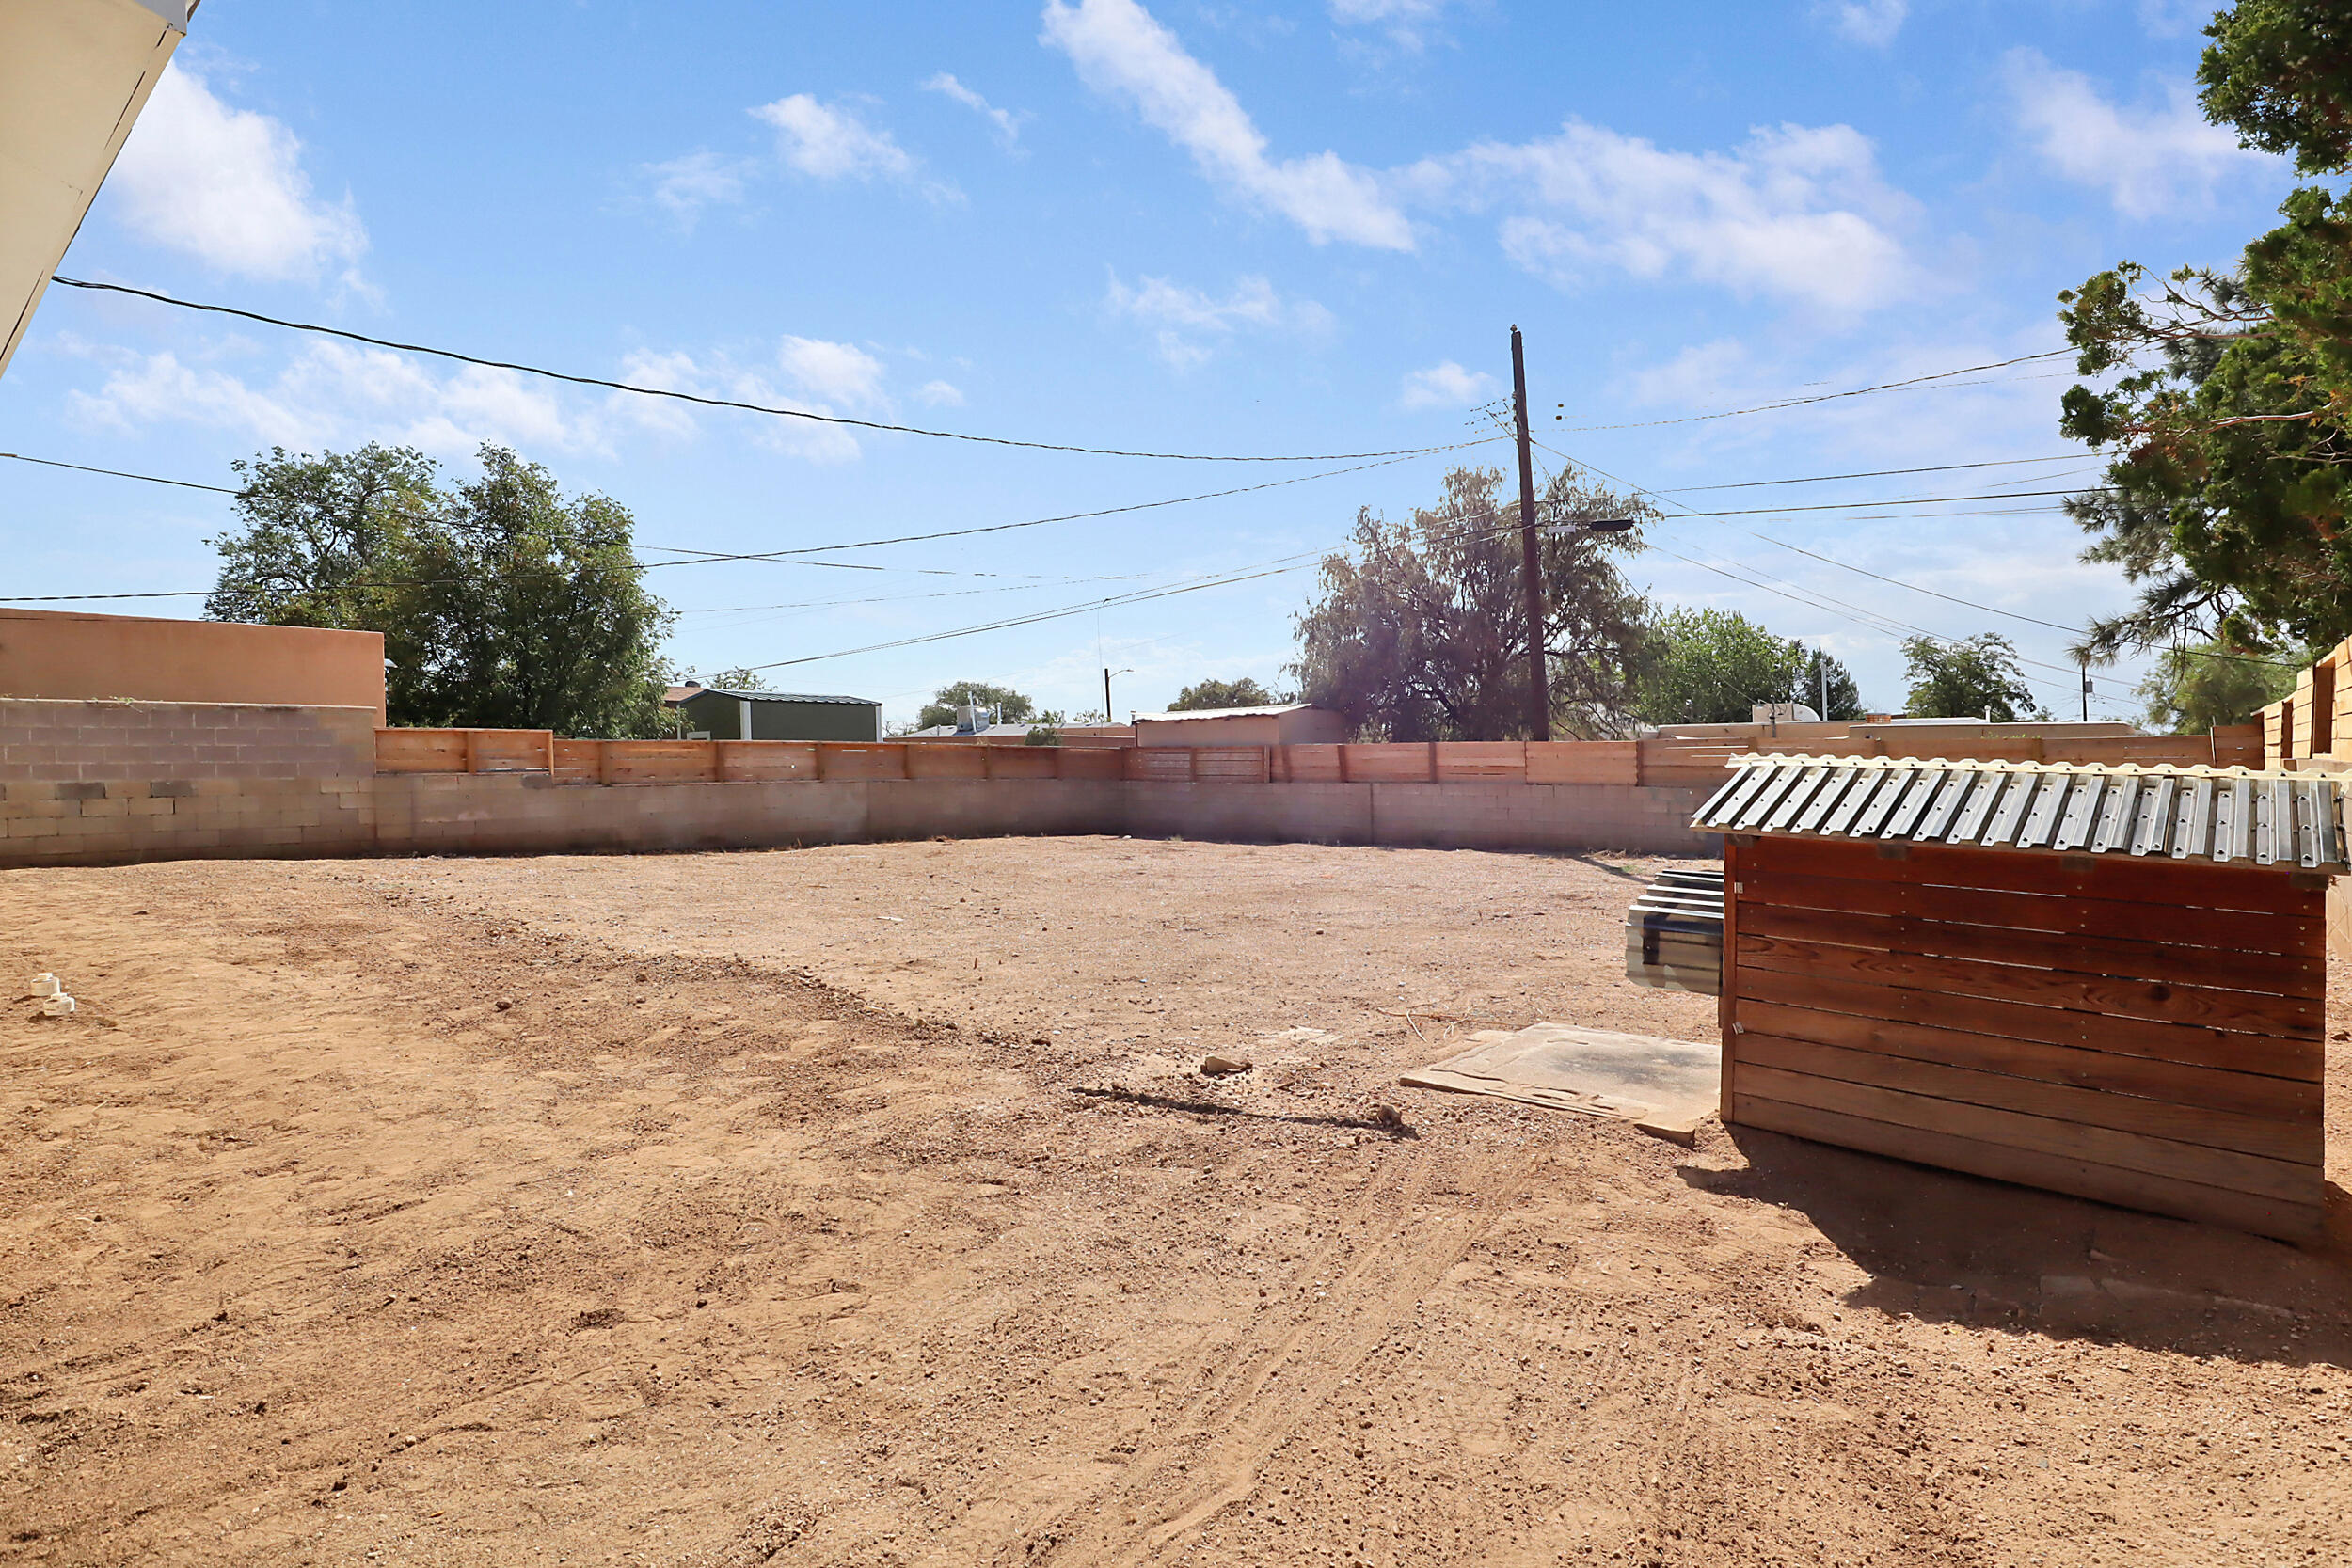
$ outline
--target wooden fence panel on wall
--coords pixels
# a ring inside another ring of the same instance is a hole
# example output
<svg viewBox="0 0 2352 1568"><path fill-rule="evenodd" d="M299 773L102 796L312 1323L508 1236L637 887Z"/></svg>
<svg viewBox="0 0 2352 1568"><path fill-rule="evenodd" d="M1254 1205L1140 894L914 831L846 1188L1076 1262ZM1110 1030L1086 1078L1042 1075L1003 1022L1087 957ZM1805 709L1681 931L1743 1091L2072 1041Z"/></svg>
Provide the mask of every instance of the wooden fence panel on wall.
<svg viewBox="0 0 2352 1568"><path fill-rule="evenodd" d="M828 780L884 780L908 778L905 744L818 743L817 747L818 777Z"/></svg>
<svg viewBox="0 0 2352 1568"><path fill-rule="evenodd" d="M600 741L556 738L552 745L552 771L555 782L567 784L595 784L603 783L602 750L605 743Z"/></svg>
<svg viewBox="0 0 2352 1568"><path fill-rule="evenodd" d="M1136 748L1123 752L1124 777L1133 782L1188 783L1193 779L1192 751L1187 748L1168 747L1164 748Z"/></svg>
<svg viewBox="0 0 2352 1568"><path fill-rule="evenodd" d="M1341 747L1342 764L1345 780L1352 783L1423 783L1435 780L1435 749L1432 743L1391 743L1383 744L1348 744Z"/></svg>
<svg viewBox="0 0 2352 1568"><path fill-rule="evenodd" d="M466 771L466 732L459 730L429 729L378 729L376 743L376 769L384 773L461 773Z"/></svg>
<svg viewBox="0 0 2352 1568"><path fill-rule="evenodd" d="M911 779L983 779L989 776L987 748L972 745L923 743L908 745L906 752L906 776Z"/></svg>
<svg viewBox="0 0 2352 1568"><path fill-rule="evenodd" d="M2325 930L2320 890L2281 870L1938 848L1772 836L1726 840L1725 1119L2003 1180L2299 1241L2321 1232Z"/></svg>
<svg viewBox="0 0 2352 1568"><path fill-rule="evenodd" d="M1063 779L1119 780L1125 776L1124 755L1122 750L1106 747L1089 747L1079 749L1058 749L1054 753L1057 765L1057 776Z"/></svg>
<svg viewBox="0 0 2352 1568"><path fill-rule="evenodd" d="M1526 749L1526 783L1537 784L1636 784L1639 781L1640 743L1635 741L1529 742Z"/></svg>
<svg viewBox="0 0 2352 1568"><path fill-rule="evenodd" d="M1292 744L1274 748L1274 779L1283 783L1344 783L1341 746L1336 744Z"/></svg>
<svg viewBox="0 0 2352 1568"><path fill-rule="evenodd" d="M600 742L603 755L603 783L614 784L696 782L717 782L717 743L708 741L613 741Z"/></svg>
<svg viewBox="0 0 2352 1568"><path fill-rule="evenodd" d="M1268 748L1263 746L1193 747L1193 777L1200 782L1242 783L1269 783Z"/></svg>
<svg viewBox="0 0 2352 1568"><path fill-rule="evenodd" d="M1434 746L1434 771L1437 782L1526 783L1528 778L1528 742L1443 742Z"/></svg>
<svg viewBox="0 0 2352 1568"><path fill-rule="evenodd" d="M1047 747L980 747L987 760L988 777L993 779L1051 779L1058 776L1056 751Z"/></svg>
<svg viewBox="0 0 2352 1568"><path fill-rule="evenodd" d="M766 741L716 741L717 777L721 782L784 782L817 779L818 765L815 743Z"/></svg>

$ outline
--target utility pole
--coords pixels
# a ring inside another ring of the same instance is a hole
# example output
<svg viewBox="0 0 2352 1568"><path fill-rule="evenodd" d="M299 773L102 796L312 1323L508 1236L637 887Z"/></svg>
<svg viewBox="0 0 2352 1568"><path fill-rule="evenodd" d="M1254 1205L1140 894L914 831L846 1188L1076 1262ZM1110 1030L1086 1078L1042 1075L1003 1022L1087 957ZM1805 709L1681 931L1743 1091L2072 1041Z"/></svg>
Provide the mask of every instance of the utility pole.
<svg viewBox="0 0 2352 1568"><path fill-rule="evenodd" d="M1104 698L1104 722L1107 726L1115 721L1112 717L1112 673L1108 667L1104 666L1103 672Z"/></svg>
<svg viewBox="0 0 2352 1568"><path fill-rule="evenodd" d="M2091 680L2088 673L2087 659L2080 661L2081 680L2081 710L2083 721L2087 723L2089 720L2088 705L2091 688Z"/></svg>
<svg viewBox="0 0 2352 1568"><path fill-rule="evenodd" d="M1514 325L1511 329L1517 440L1518 456L1523 556L1523 586L1529 641L1529 728L1531 740L1550 740L1548 679L1545 651L1544 613L1523 347L1520 330Z"/></svg>

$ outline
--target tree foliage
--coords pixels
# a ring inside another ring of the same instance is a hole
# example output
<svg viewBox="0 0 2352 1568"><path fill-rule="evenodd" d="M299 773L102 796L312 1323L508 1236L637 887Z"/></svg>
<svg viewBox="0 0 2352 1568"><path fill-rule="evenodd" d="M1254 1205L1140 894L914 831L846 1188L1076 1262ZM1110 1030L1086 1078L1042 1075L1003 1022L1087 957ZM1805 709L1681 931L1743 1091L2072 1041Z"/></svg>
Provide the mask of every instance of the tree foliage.
<svg viewBox="0 0 2352 1568"><path fill-rule="evenodd" d="M957 708L962 705L976 705L995 721L1007 723L1025 723L1037 717L1035 705L1031 698L1011 689L984 682L969 681L954 683L938 689L931 702L924 705L918 715L916 728L929 728L958 723Z"/></svg>
<svg viewBox="0 0 2352 1568"><path fill-rule="evenodd" d="M1867 717L1853 675L1841 661L1818 647L1806 656L1788 700L1811 705L1824 721L1856 721Z"/></svg>
<svg viewBox="0 0 2352 1568"><path fill-rule="evenodd" d="M2013 643L1996 633L1984 633L1973 638L1948 641L1915 636L1903 641L1909 684L1908 711L1917 717L1979 718L1994 722L2011 722L2050 718L2037 703L2019 668Z"/></svg>
<svg viewBox="0 0 2352 1568"><path fill-rule="evenodd" d="M1805 663L1803 647L1771 633L1738 612L1715 609L1680 609L1656 619L1635 688L1634 709L1643 720L1654 724L1749 722L1754 705L1787 701Z"/></svg>
<svg viewBox="0 0 2352 1568"><path fill-rule="evenodd" d="M1395 740L1516 738L1527 735L1527 631L1518 505L1498 505L1502 474L1484 468L1453 470L1438 503L1393 525L1367 508L1358 513L1350 554L1332 553L1322 562L1318 600L1295 621L1301 654L1291 669L1301 684L1301 699L1339 711L1358 735ZM1617 733L1624 727L1629 679L1642 642L1645 604L1625 583L1615 562L1640 548L1639 531L1603 534L1549 528L1540 540L1549 695L1554 731L1586 736ZM1656 515L1646 503L1591 485L1569 468L1552 479L1538 503L1545 520Z"/></svg>
<svg viewBox="0 0 2352 1568"><path fill-rule="evenodd" d="M2317 656L2309 654L2292 662L2257 660L2233 656L2232 650L2211 643L2163 650L2136 689L2146 705L2142 723L2157 734L2199 734L2217 726L2252 721L2261 708L2293 692L2300 666Z"/></svg>
<svg viewBox="0 0 2352 1568"><path fill-rule="evenodd" d="M2184 267L2162 278L2127 261L2060 295L2061 316L2083 375L2114 377L2104 388L2077 385L2063 397L2061 430L2109 454L2106 490L2073 499L2067 509L2094 538L2085 558L2120 564L2141 591L2130 612L2093 624L2082 652L2104 658L2123 649L2215 639L2233 651L2333 642L2352 632L2352 538L2344 529L2352 482L2352 205L2322 187L2296 190L2280 208L2284 223L2249 243L2233 270ZM2199 73L2207 118L2236 129L2246 145L2293 154L2304 174L2341 174L2352 166L2352 12L2321 0L2244 0L2214 19Z"/></svg>
<svg viewBox="0 0 2352 1568"><path fill-rule="evenodd" d="M1168 711L1192 711L1276 705L1292 700L1288 695L1271 693L1252 677L1246 676L1231 682L1210 678L1182 689Z"/></svg>
<svg viewBox="0 0 2352 1568"><path fill-rule="evenodd" d="M1847 667L1827 653L1775 635L1737 612L1711 609L1672 610L1654 620L1635 687L1634 711L1652 724L1746 723L1757 704L1799 703L1819 710L1824 684L1831 704L1823 719L1857 719L1863 716L1857 686Z"/></svg>
<svg viewBox="0 0 2352 1568"><path fill-rule="evenodd" d="M643 587L632 546L633 518L618 504L597 495L564 499L550 473L499 446L483 447L479 480L445 491L435 465L418 451L371 445L352 453L288 454L283 449L235 466L246 483L236 502L242 527L213 541L223 561L206 612L213 618L381 631L386 636L388 716L394 724L537 728L604 736L660 735L667 728L660 702L668 677L658 657L672 612Z"/></svg>

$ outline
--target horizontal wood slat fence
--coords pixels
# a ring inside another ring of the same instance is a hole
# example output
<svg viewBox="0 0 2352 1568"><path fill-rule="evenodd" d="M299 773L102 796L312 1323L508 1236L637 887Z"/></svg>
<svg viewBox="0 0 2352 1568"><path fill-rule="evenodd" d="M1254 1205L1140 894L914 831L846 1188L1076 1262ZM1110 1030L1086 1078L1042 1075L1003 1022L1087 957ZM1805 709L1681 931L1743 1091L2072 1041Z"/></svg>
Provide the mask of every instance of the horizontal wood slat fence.
<svg viewBox="0 0 2352 1568"><path fill-rule="evenodd" d="M2321 895L2309 879L2279 870L1731 834L1726 843L1725 982L1722 999L1726 1121L2302 1242L2321 1233L2325 969Z"/></svg>
<svg viewBox="0 0 2352 1568"><path fill-rule="evenodd" d="M2260 711L2266 765L2273 768L2304 768L2313 766L2352 771L2352 640L2348 640L2299 674L2294 693Z"/></svg>
<svg viewBox="0 0 2352 1568"><path fill-rule="evenodd" d="M1808 750L1812 754L1952 755L1981 759L2227 766L2260 761L2254 726L2236 736L2083 738L1997 737L1928 751L1873 740L1843 744L1823 726L1783 726L1782 736L1628 741L1477 742L1127 748L766 741L572 740L544 731L389 728L377 731L377 770L395 774L546 772L562 784L598 784L809 780L991 779L1118 779L1174 783L1305 783L1713 785L1732 755L1757 750Z"/></svg>

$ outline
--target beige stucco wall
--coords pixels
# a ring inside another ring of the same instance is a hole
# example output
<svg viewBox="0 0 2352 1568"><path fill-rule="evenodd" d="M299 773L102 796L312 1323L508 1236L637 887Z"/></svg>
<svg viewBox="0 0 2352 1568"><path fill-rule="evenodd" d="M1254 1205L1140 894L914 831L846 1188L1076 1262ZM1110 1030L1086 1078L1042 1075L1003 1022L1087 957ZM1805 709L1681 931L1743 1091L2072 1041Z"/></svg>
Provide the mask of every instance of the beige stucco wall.
<svg viewBox="0 0 2352 1568"><path fill-rule="evenodd" d="M116 699L201 704L265 704L368 708L382 721L385 707L384 646L379 633L8 609L0 610L0 698Z"/></svg>

